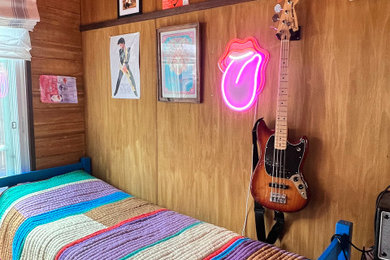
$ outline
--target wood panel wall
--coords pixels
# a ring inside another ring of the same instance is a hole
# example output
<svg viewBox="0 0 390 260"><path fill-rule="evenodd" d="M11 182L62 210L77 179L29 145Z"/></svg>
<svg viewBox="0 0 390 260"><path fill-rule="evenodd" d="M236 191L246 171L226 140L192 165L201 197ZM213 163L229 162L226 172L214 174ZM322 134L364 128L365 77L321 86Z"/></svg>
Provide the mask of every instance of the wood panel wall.
<svg viewBox="0 0 390 260"><path fill-rule="evenodd" d="M117 5L115 1L99 0L91 1L87 0L85 1L81 1L82 14L81 20L81 24L83 25L92 23L105 21L115 19L118 17L117 9ZM162 1L158 0L142 0L142 12L147 13L159 10L162 10ZM208 1L206 0L189 0L190 4Z"/></svg>
<svg viewBox="0 0 390 260"><path fill-rule="evenodd" d="M217 62L228 41L234 37L255 36L262 47L271 52L265 88L259 99L256 117L264 117L269 126L273 127L276 104L279 44L270 28L275 0L259 0L251 2L154 20L83 32L83 46L86 98L87 153L92 159L95 174L130 193L188 215L240 232L244 220L245 204L251 165L251 131L255 110L243 113L232 112L222 102L219 86L221 75L217 67ZM314 1L302 0L296 8L302 29L302 41L291 43L290 68L289 137L293 140L305 134L309 140L310 150L303 170L312 192L312 198L307 208L298 213L287 214L287 231L279 246L314 259L319 256L328 244L336 223L340 218L354 222L353 242L361 247L373 245L373 222L376 196L390 181L389 139L390 125L390 93L388 85L390 78L390 30L390 2L386 0L371 1L367 0L334 0ZM203 104L160 103L156 97L156 28L200 21L202 28L202 64ZM109 55L109 36L141 31L140 54L141 78L141 100L117 100L111 98ZM83 23L101 21L100 1L83 0L82 19ZM246 235L255 238L252 201L250 201L250 212ZM106 19L116 17L116 9L107 9ZM354 253L354 259L358 259L358 254ZM268 223L273 219L269 216Z"/></svg>
<svg viewBox="0 0 390 260"><path fill-rule="evenodd" d="M47 0L38 0L37 3L41 20L30 35L31 37L32 48L31 52L32 56L31 66L33 95L33 107L36 157L36 165L38 169L78 162L80 158L85 154L85 130L83 72L81 34L79 30L80 22L80 0L69 0L65 1ZM40 102L39 75L60 75L76 77L78 93L78 104L44 104Z"/></svg>

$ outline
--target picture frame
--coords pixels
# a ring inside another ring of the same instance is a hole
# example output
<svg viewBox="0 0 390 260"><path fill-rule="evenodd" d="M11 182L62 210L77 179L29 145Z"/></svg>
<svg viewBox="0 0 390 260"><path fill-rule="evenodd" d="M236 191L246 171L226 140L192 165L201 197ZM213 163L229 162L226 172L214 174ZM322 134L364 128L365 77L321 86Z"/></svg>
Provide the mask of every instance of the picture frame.
<svg viewBox="0 0 390 260"><path fill-rule="evenodd" d="M142 13L142 0L117 0L118 2L118 18L124 17L136 14L138 14Z"/></svg>
<svg viewBox="0 0 390 260"><path fill-rule="evenodd" d="M200 78L200 23L194 23L182 25L165 27L157 29L157 53L158 75L158 101L167 102L178 102L201 103Z"/></svg>

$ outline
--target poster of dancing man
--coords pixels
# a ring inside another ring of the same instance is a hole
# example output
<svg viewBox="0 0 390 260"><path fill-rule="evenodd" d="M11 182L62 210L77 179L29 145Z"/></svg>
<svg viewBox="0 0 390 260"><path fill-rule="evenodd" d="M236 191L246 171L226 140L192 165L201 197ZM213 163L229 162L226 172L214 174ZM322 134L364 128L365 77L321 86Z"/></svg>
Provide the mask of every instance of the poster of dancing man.
<svg viewBox="0 0 390 260"><path fill-rule="evenodd" d="M140 80L139 57L139 42L140 32L111 37L110 42L110 55L111 77L111 81L112 97L122 99L140 99Z"/></svg>

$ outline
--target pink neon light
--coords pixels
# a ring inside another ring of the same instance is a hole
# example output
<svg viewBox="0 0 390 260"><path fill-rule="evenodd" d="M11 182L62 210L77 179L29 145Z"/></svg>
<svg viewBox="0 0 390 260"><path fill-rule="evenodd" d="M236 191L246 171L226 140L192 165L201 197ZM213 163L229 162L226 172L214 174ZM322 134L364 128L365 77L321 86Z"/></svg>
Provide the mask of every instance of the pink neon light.
<svg viewBox="0 0 390 260"><path fill-rule="evenodd" d="M218 65L223 74L221 85L222 98L228 107L236 111L243 111L249 109L255 102L258 95L263 89L265 80L265 68L268 62L269 56L268 52L260 48L256 40L252 37L244 40L235 39L230 41L224 54L219 61Z"/></svg>
<svg viewBox="0 0 390 260"><path fill-rule="evenodd" d="M250 60L246 61L244 65L241 68L238 75L236 80L235 83L236 84L238 84L240 78L243 72L247 65L251 62L252 62L257 56L259 60L257 68L256 72L257 70L258 72L258 67L260 66L262 59L260 55L257 54L253 56L252 57ZM252 55L252 52L250 52L248 56ZM231 56L230 58L232 58Z"/></svg>
<svg viewBox="0 0 390 260"><path fill-rule="evenodd" d="M0 66L0 98L3 98L7 96L8 92L8 80L7 73L4 68L3 70Z"/></svg>

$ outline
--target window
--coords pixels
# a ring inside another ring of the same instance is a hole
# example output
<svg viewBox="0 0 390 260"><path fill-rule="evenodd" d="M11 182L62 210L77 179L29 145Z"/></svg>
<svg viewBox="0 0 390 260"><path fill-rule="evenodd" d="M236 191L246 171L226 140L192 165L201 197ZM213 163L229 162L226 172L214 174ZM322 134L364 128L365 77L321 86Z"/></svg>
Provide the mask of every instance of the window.
<svg viewBox="0 0 390 260"><path fill-rule="evenodd" d="M0 58L0 177L13 175L28 171L30 170L30 152L29 133L28 110L27 88L26 65L26 61L19 59L8 59Z"/></svg>
<svg viewBox="0 0 390 260"><path fill-rule="evenodd" d="M18 174L30 170L30 161L33 169L34 167L34 138L29 139L30 133L33 137L32 120L28 120L31 114L31 103L32 98L31 89L31 80L27 80L27 72L30 74L31 46L29 31L33 31L35 25L40 19L36 3L36 0L0 0L1 4L0 21L0 178L6 176Z"/></svg>

